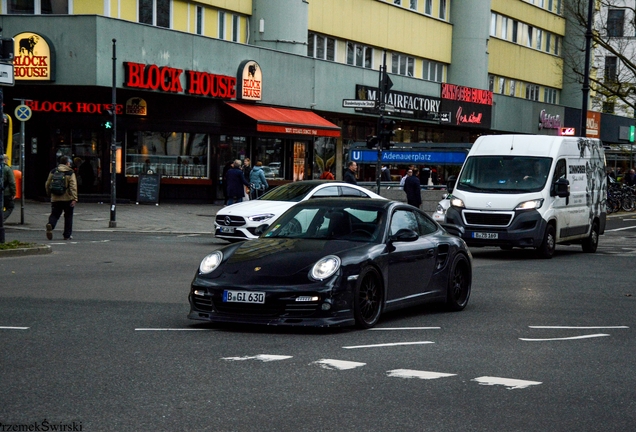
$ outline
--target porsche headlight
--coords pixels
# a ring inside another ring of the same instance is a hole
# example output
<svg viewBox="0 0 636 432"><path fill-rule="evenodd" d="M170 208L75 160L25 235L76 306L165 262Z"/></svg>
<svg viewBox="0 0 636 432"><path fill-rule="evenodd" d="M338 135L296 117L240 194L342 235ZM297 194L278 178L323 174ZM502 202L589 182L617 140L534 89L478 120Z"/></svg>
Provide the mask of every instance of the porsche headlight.
<svg viewBox="0 0 636 432"><path fill-rule="evenodd" d="M464 201L458 198L454 197L452 198L451 199L451 203L450 201L451 206L460 208L464 208L465 206L463 202Z"/></svg>
<svg viewBox="0 0 636 432"><path fill-rule="evenodd" d="M310 275L312 279L317 280L323 280L331 276L336 273L340 269L341 261L339 257L333 255L329 255L324 257L315 263L311 270Z"/></svg>
<svg viewBox="0 0 636 432"><path fill-rule="evenodd" d="M518 205L515 209L516 210L522 210L539 209L542 205L544 200L542 199L535 199L537 200L532 200L523 202Z"/></svg>
<svg viewBox="0 0 636 432"><path fill-rule="evenodd" d="M221 251L216 251L206 256L201 262L199 269L200 272L206 274L211 272L215 270L219 266L223 259L223 255Z"/></svg>
<svg viewBox="0 0 636 432"><path fill-rule="evenodd" d="M255 215L247 217L248 220L255 222L260 222L265 221L272 218L273 217L275 217L275 214L258 214L260 215Z"/></svg>

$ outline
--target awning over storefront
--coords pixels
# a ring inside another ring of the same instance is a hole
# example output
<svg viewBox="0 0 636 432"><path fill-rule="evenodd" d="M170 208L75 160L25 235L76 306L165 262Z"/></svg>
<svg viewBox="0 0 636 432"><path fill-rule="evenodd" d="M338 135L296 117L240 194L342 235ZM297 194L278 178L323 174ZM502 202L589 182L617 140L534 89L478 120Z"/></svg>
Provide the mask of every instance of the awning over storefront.
<svg viewBox="0 0 636 432"><path fill-rule="evenodd" d="M330 122L313 112L286 108L242 104L233 102L226 102L226 104L253 119L256 120L256 127L258 132L278 133L327 137L340 137L340 127Z"/></svg>

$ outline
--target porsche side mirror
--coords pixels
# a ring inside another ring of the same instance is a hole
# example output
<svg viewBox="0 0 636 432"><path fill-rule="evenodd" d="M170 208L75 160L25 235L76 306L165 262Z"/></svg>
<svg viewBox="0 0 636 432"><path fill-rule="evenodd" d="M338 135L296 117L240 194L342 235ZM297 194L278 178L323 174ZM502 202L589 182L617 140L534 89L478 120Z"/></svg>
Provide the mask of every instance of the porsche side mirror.
<svg viewBox="0 0 636 432"><path fill-rule="evenodd" d="M419 237L418 233L410 229L403 228L397 231L397 233L391 236L390 239L391 242L411 242L416 241Z"/></svg>
<svg viewBox="0 0 636 432"><path fill-rule="evenodd" d="M464 232L464 231L463 227L454 224L446 223L441 223L440 226L445 229L447 233L461 238L461 237Z"/></svg>
<svg viewBox="0 0 636 432"><path fill-rule="evenodd" d="M263 234L267 229L270 226L267 224L262 224L255 228L254 233L254 235L259 236Z"/></svg>

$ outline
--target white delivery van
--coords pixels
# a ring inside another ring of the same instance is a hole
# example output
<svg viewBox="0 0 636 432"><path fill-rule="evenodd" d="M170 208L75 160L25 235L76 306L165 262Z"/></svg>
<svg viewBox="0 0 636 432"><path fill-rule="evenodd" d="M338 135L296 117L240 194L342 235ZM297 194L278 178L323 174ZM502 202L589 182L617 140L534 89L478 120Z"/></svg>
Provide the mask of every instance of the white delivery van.
<svg viewBox="0 0 636 432"><path fill-rule="evenodd" d="M536 249L540 256L548 259L553 256L556 244L581 244L584 252L596 252L599 236L604 233L606 218L606 182L604 149L600 140L576 137L524 135L491 135L478 138L467 156L452 192L451 205L446 214L446 223L455 225L469 246L498 246L505 250L515 247Z"/></svg>

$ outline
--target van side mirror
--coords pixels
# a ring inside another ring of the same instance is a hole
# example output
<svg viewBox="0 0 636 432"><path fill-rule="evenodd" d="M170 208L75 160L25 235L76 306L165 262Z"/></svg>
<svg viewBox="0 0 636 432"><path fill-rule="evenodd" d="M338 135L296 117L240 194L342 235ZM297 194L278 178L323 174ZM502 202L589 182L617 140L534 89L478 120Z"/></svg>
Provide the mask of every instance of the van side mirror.
<svg viewBox="0 0 636 432"><path fill-rule="evenodd" d="M449 194L452 193L453 190L456 184L457 178L456 176L450 176L447 181L447 190Z"/></svg>
<svg viewBox="0 0 636 432"><path fill-rule="evenodd" d="M569 185L569 180L562 178L560 178L553 184L551 192L551 196L557 196L561 198L567 198L570 196Z"/></svg>

